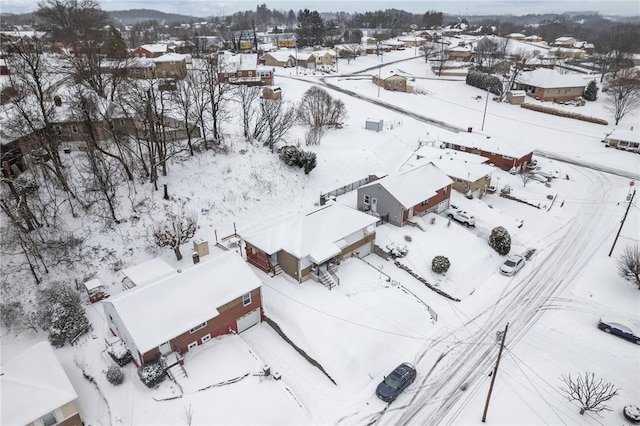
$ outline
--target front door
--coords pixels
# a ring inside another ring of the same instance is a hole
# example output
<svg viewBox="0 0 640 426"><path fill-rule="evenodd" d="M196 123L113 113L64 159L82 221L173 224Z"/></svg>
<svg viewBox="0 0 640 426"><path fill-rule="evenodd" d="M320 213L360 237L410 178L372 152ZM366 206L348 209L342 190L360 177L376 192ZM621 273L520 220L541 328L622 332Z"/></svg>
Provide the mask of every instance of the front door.
<svg viewBox="0 0 640 426"><path fill-rule="evenodd" d="M159 346L159 350L162 355L172 352L171 346L170 342L165 342L167 343L164 343Z"/></svg>
<svg viewBox="0 0 640 426"><path fill-rule="evenodd" d="M377 200L376 198L372 198L371 201L371 208L372 212L377 213Z"/></svg>

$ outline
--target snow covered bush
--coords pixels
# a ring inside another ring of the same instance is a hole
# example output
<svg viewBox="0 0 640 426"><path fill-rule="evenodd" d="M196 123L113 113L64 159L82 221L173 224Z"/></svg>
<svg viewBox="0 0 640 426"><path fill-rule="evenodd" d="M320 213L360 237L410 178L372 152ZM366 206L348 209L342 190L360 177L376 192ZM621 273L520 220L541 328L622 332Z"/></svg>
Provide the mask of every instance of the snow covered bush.
<svg viewBox="0 0 640 426"><path fill-rule="evenodd" d="M587 86L582 96L585 100L590 101L596 101L598 96L597 97L598 89L596 81L597 80L591 80Z"/></svg>
<svg viewBox="0 0 640 426"><path fill-rule="evenodd" d="M635 283L640 290L640 246L636 245L631 246L627 246L617 260L617 263L619 275L626 279Z"/></svg>
<svg viewBox="0 0 640 426"><path fill-rule="evenodd" d="M408 249L406 245L403 244L401 245L393 242L388 244L387 245L386 247L390 255L394 258L401 258L406 256L408 252Z"/></svg>
<svg viewBox="0 0 640 426"><path fill-rule="evenodd" d="M488 241L489 245L501 255L505 255L509 253L511 246L511 239L510 235L506 229L502 226L498 226L492 230Z"/></svg>
<svg viewBox="0 0 640 426"><path fill-rule="evenodd" d="M639 407L635 405L628 405L624 407L623 412L624 417L629 421L633 423L640 423L640 407Z"/></svg>
<svg viewBox="0 0 640 426"><path fill-rule="evenodd" d="M122 384L124 380L124 374L121 369L117 366L113 365L111 365L107 370L105 373L107 380L112 384L116 386Z"/></svg>
<svg viewBox="0 0 640 426"><path fill-rule="evenodd" d="M305 174L307 174L316 167L317 162L317 158L315 153L308 151L304 151L295 146L289 145L281 148L279 152L280 157L284 163L290 166L296 166L304 169Z"/></svg>
<svg viewBox="0 0 640 426"><path fill-rule="evenodd" d="M107 352L111 357L119 366L123 366L132 361L132 356L130 352L126 347L122 341L119 341L107 347Z"/></svg>
<svg viewBox="0 0 640 426"><path fill-rule="evenodd" d="M138 370L138 374L141 380L147 387L152 388L162 382L166 378L166 373L162 365L157 361L151 361L153 362L143 363L142 365Z"/></svg>
<svg viewBox="0 0 640 426"><path fill-rule="evenodd" d="M81 304L81 300L79 294L69 286L65 285L43 290L40 296L38 315L38 324L43 330L48 331L50 343L55 347L62 347L66 341L71 341L76 337L89 330L90 324L85 314L85 311Z"/></svg>
<svg viewBox="0 0 640 426"><path fill-rule="evenodd" d="M450 262L448 258L444 256L435 256L432 261L432 271L439 274L443 274L447 272L450 266Z"/></svg>

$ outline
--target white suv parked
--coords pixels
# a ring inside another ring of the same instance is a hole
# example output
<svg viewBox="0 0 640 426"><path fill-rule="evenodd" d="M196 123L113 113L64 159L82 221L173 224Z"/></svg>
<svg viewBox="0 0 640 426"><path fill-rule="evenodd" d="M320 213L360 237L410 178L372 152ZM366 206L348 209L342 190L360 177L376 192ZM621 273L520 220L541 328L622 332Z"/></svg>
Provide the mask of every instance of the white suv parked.
<svg viewBox="0 0 640 426"><path fill-rule="evenodd" d="M475 220L474 216L470 214L465 211L458 209L455 205L451 205L448 211L448 217L453 219L461 223L471 227L475 225Z"/></svg>

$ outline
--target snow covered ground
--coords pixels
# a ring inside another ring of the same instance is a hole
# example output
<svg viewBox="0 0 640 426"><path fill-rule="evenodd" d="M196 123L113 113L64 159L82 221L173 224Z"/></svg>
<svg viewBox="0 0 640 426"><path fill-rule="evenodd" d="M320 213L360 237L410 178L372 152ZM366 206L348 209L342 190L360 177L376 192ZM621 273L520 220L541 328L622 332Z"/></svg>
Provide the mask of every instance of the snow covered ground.
<svg viewBox="0 0 640 426"><path fill-rule="evenodd" d="M454 192L451 201L476 216L476 228L466 228L437 215L425 216L426 231L386 224L377 228L377 244L383 247L392 242L407 245L408 255L400 261L434 285L462 301L445 299L394 265L373 254L363 260L349 259L339 266L340 285L331 291L312 281L299 284L281 275L272 278L256 270L263 283L264 311L294 343L322 366L326 374L306 361L265 322L239 335L220 336L186 355L187 376L176 385L168 380L150 391L137 378L133 365L125 367L126 381L116 388L107 382L103 373L111 362L103 349L108 330L100 304L86 306L94 330L76 345L55 351L79 394L79 405L85 424L183 424L190 409L197 424L479 424L497 350L495 333L510 324L487 421L496 424L623 424L622 406L640 403L638 346L599 331L596 326L599 317L615 314L630 322L640 322L640 291L617 275L615 258L625 247L640 240L640 212L635 199L612 256L607 256L625 209L630 179L538 156L541 169L560 172L549 188L536 181L524 186L520 178L497 169L491 175L499 187L509 184L524 197L541 200L539 209L492 194L470 200ZM484 127L481 131L486 93L456 80L439 80L427 70L421 57L387 66L415 76L419 95L379 91L369 80L330 75L324 81L357 93L365 100L331 90L331 95L343 100L349 116L343 129L328 131L319 146L303 147L318 154L318 165L309 175L286 166L264 147L252 146L235 137L239 123L229 123L229 155L207 153L171 163L169 176L163 180L172 196L184 199L199 213L199 237L210 241L269 222L276 218L309 209L326 192L373 174L388 174L402 169L423 139L442 136L446 131L367 101L378 100L464 129L527 144L578 162L598 165L636 176L640 173L640 155L605 148L600 141L611 127L556 117L489 100ZM148 233L166 202L146 184L137 190L148 197L137 222L124 222L114 232L103 228L100 220L81 224L98 255L88 256L80 270L54 279L72 280L75 275L95 274L113 295L119 292L122 275L111 267L116 258L124 268L158 255L175 267L189 268L190 258L177 262L171 251L156 248ZM621 392L609 403L613 411L583 416L560 392L560 376L587 371L615 384ZM513 238L512 253L536 252L515 277L502 277L497 270L504 260L485 243L493 226L505 226ZM419 378L390 406L375 398L375 387L399 362L414 362ZM286 100L297 101L312 84L323 85L321 77L279 69L276 78ZM46 339L44 333L12 333L2 329L2 362L6 361L32 343ZM338 64L342 75L378 65L381 59L371 56ZM553 105L610 120L602 98L581 108ZM434 275L429 268L434 255L446 255L453 265L446 275ZM385 120L385 130L379 133L363 130L366 118ZM410 49L383 56L383 63L412 57ZM637 110L618 127L627 128L640 122ZM293 129L290 142L303 141L303 129ZM354 192L336 200L355 207ZM261 376L265 364L281 378ZM83 371L97 382L94 386L83 377ZM30 291L14 296L30 298Z"/></svg>

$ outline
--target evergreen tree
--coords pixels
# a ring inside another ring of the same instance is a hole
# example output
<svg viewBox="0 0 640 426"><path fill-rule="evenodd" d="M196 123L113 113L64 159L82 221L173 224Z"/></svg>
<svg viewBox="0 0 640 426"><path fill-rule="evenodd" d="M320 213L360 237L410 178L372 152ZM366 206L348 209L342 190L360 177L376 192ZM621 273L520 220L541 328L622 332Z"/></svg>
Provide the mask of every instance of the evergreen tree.
<svg viewBox="0 0 640 426"><path fill-rule="evenodd" d="M589 101L593 101L597 100L598 88L596 82L596 80L591 80L587 87L586 88L582 96L585 100Z"/></svg>
<svg viewBox="0 0 640 426"><path fill-rule="evenodd" d="M298 46L309 46L322 45L324 40L325 30L324 23L320 15L317 11L310 11L309 9L299 10L297 18L298 20L298 27L296 31L298 40Z"/></svg>
<svg viewBox="0 0 640 426"><path fill-rule="evenodd" d="M498 226L492 230L488 241L489 245L501 255L505 255L509 253L511 246L511 239L510 235L506 229L502 226Z"/></svg>

